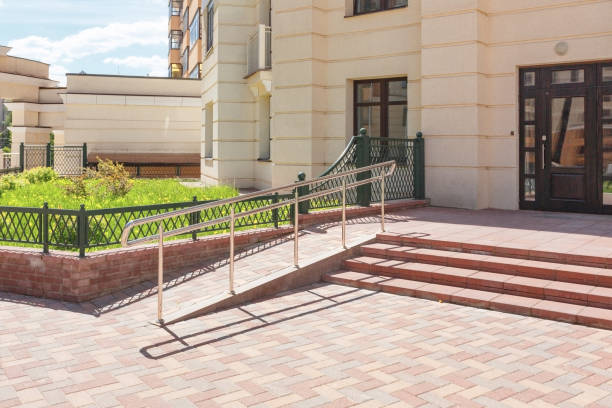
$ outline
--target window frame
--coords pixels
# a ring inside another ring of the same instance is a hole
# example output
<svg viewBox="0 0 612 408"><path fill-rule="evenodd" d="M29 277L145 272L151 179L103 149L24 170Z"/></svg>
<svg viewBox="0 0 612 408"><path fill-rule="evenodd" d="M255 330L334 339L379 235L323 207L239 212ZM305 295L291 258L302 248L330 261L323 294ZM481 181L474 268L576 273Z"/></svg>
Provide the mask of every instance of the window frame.
<svg viewBox="0 0 612 408"><path fill-rule="evenodd" d="M183 32L179 30L172 30L170 31L169 40L169 50L179 50L181 47L182 42L184 37L183 36ZM179 40L175 42L172 40L176 37ZM173 46L174 43L177 46Z"/></svg>
<svg viewBox="0 0 612 408"><path fill-rule="evenodd" d="M189 29L189 22L190 24L189 15L189 5L185 10L181 19L181 23L183 27L183 33L185 37L185 35Z"/></svg>
<svg viewBox="0 0 612 408"><path fill-rule="evenodd" d="M188 78L193 79L201 79L201 63L198 63L191 71L188 76ZM193 75L197 70L197 76L194 77Z"/></svg>
<svg viewBox="0 0 612 408"><path fill-rule="evenodd" d="M210 0L206 7L207 12L206 19L206 52L210 51L213 47L214 39L214 0Z"/></svg>
<svg viewBox="0 0 612 408"><path fill-rule="evenodd" d="M169 66L169 73L168 77L171 78L182 78L183 72L183 68L181 63L170 63ZM174 65L175 66L179 66L178 67L180 70L180 74L178 77L174 77L172 74Z"/></svg>
<svg viewBox="0 0 612 408"><path fill-rule="evenodd" d="M405 139L408 137L408 121L407 117L408 111L408 79L406 75L405 77L377 78L353 81L353 134L358 134L360 129L358 129L358 108L366 106L376 106L380 107L380 138L389 138L389 106L404 106L406 114L405 113L404 118L406 129ZM380 96L380 102L358 102L358 86L365 83L379 83L381 91ZM388 83L396 81L406 81L406 99L402 101L389 101Z"/></svg>
<svg viewBox="0 0 612 408"><path fill-rule="evenodd" d="M181 0L169 0L169 17L178 16L182 15L181 14L180 12L182 8L182 5L183 1ZM175 3L179 7L174 7Z"/></svg>
<svg viewBox="0 0 612 408"><path fill-rule="evenodd" d="M184 50L181 56L181 64L183 67L183 75L188 68L189 64L189 57L190 49L187 45Z"/></svg>
<svg viewBox="0 0 612 408"><path fill-rule="evenodd" d="M406 5L395 6L393 7L389 6L390 0L381 0L381 5L380 9L362 12L358 12L358 3L365 0L353 0L353 15L355 16L359 15L363 15L380 12L398 9L408 7L408 0L406 0Z"/></svg>
<svg viewBox="0 0 612 408"><path fill-rule="evenodd" d="M193 18L189 24L190 38L189 46L192 48L196 42L202 38L201 22L200 17L200 13L201 11L199 7ZM198 19L197 36L194 40L192 27L196 19Z"/></svg>

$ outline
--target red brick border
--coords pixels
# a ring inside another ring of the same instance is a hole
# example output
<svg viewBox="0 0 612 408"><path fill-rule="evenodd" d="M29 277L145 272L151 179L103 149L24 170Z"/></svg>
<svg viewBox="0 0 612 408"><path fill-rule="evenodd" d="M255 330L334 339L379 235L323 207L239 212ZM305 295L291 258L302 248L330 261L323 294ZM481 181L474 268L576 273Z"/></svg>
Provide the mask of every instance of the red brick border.
<svg viewBox="0 0 612 408"><path fill-rule="evenodd" d="M0 291L22 294L74 302L81 302L121 290L146 280L155 279L157 272L157 248L154 244L135 248L106 250L90 254L83 259L71 252L53 251L49 254L42 254L39 249L8 247L0 247ZM174 272L196 267L205 261L228 255L229 239L227 234L206 237L197 241L187 240L169 241L164 248L164 262L167 272ZM284 226L277 229L259 229L240 232L236 236L236 248L240 249L261 242L269 241L293 232L292 226ZM341 210L328 210L300 216L300 227L337 221L341 218ZM347 208L347 217L352 218L380 214L380 206ZM410 201L391 201L385 206L388 212L427 205L426 201Z"/></svg>

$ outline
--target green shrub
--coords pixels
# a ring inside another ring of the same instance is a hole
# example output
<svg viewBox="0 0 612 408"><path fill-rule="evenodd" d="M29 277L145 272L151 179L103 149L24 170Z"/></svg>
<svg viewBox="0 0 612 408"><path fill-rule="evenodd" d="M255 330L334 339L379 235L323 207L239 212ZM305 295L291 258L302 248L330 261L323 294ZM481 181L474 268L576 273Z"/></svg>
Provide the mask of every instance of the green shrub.
<svg viewBox="0 0 612 408"><path fill-rule="evenodd" d="M8 146L6 146L2 148L2 152L6 153L10 153L11 152L11 148Z"/></svg>
<svg viewBox="0 0 612 408"><path fill-rule="evenodd" d="M130 179L129 173L122 164L112 162L111 160L99 160L98 165L97 177L98 183L98 190L102 190L114 197L123 197L131 190L134 184L133 180Z"/></svg>
<svg viewBox="0 0 612 408"><path fill-rule="evenodd" d="M47 182L55 180L58 176L56 172L52 168L44 167L35 168L25 171L21 176L30 183L35 184Z"/></svg>
<svg viewBox="0 0 612 408"><path fill-rule="evenodd" d="M98 170L86 169L85 173L81 176L70 179L70 183L64 186L64 190L70 195L77 197L85 197L89 196L98 197L123 197L127 195L134 185L134 181L130 179L129 173L122 164L112 162L111 160L99 160Z"/></svg>

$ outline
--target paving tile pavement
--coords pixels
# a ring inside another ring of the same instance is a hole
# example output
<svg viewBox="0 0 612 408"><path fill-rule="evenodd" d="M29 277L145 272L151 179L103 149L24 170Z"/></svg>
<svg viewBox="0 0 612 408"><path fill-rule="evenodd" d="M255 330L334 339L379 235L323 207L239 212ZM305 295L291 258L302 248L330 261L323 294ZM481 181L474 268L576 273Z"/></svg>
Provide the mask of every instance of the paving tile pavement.
<svg viewBox="0 0 612 408"><path fill-rule="evenodd" d="M79 305L0 293L0 406L170 407L383 406L505 406L612 407L612 332L562 323L327 284L317 284L262 301L184 322L165 329L150 325L155 312L155 299L148 283L130 292ZM237 261L237 273L244 282L291 263L286 250L293 247L291 240L265 248L255 249ZM427 218L449 214L435 208L390 215L389 230L443 235L469 230L467 224L445 225ZM212 293L226 286L226 266L219 260L217 269L209 269L176 283L169 280L168 300L170 304L205 291ZM314 254L330 247L339 237L337 224L305 232L302 249ZM375 218L353 222L349 228L351 239L359 240L378 230ZM503 217L496 218L499 225L478 226L481 237L518 228ZM535 228L532 221L533 234L562 227L545 220ZM590 234L588 223L569 217L568 224L582 225L584 236ZM596 221L599 235L594 239L606 239L610 231ZM570 229L550 235L559 240L578 233Z"/></svg>

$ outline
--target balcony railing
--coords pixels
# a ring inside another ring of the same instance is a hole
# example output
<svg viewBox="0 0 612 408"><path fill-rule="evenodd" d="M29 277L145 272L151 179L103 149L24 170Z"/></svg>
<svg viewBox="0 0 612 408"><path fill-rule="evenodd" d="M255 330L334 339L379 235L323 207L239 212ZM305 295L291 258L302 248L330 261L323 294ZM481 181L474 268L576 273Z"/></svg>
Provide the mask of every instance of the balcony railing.
<svg viewBox="0 0 612 408"><path fill-rule="evenodd" d="M247 76L248 76L258 71L271 69L271 27L261 24L257 26L257 30L249 39L247 43Z"/></svg>

